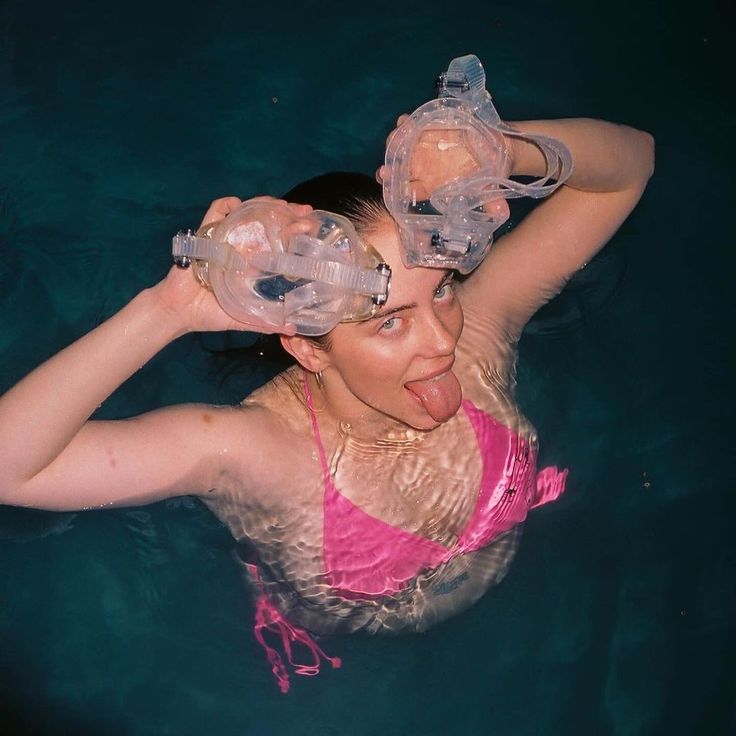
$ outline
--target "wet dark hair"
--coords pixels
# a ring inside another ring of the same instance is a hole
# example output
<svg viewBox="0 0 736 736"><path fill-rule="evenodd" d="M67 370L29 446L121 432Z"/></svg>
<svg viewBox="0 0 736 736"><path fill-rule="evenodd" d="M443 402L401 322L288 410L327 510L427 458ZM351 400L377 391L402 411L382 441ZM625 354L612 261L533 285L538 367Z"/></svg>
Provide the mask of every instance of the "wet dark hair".
<svg viewBox="0 0 736 736"><path fill-rule="evenodd" d="M299 183L281 197L291 203L311 205L315 209L324 210L347 217L354 225L358 233L368 234L389 214L384 204L382 188L374 178L363 173L335 171L323 174ZM217 350L211 349L215 363L215 371L223 382L232 375L253 366L255 361L261 365L265 362L273 372L279 372L295 364L295 359L282 348L278 334L257 336L250 346ZM322 349L330 349L330 334L311 339Z"/></svg>
<svg viewBox="0 0 736 736"><path fill-rule="evenodd" d="M374 178L358 172L330 172L300 183L283 195L283 199L293 203L308 204L317 209L324 210L347 217L354 225L359 232L370 231L380 219L389 215L383 201L382 187Z"/></svg>

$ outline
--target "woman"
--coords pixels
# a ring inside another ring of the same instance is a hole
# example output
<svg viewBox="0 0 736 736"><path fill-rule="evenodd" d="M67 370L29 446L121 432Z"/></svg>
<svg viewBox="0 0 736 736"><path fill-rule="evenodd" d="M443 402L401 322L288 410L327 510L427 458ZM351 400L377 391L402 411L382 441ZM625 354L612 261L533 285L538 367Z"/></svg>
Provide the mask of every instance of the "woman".
<svg viewBox="0 0 736 736"><path fill-rule="evenodd" d="M170 342L188 332L254 328L232 320L189 271L174 267L161 282L142 292L113 317L39 367L0 399L0 503L45 509L67 510L144 504L181 494L197 494L230 529L258 593L256 632L265 647L264 627L280 633L290 658L291 642L300 641L315 653L315 665L296 665L297 672L313 675L323 654L300 626L316 633L418 631L467 607L502 577L515 550L519 524L532 506L554 499L564 488L564 474L550 468L536 475L536 436L513 402L515 347L525 323L605 244L637 203L653 170L653 141L648 134L602 121L574 119L513 124L518 130L554 137L571 149L576 169L566 183L496 244L481 265L460 284L448 270L403 267L397 227L382 204L380 187L361 177L344 179L353 190L334 198L335 178L320 179L294 192L292 210L299 216L314 207L343 210L394 271L388 302L366 321L340 324L322 339L282 334L280 342L297 364L235 406L172 406L122 421L89 421L90 415L117 387ZM513 174L542 175L546 166L536 147L509 137ZM220 220L241 203L230 196L213 202L203 221ZM289 679L276 650L266 647L283 691Z"/></svg>

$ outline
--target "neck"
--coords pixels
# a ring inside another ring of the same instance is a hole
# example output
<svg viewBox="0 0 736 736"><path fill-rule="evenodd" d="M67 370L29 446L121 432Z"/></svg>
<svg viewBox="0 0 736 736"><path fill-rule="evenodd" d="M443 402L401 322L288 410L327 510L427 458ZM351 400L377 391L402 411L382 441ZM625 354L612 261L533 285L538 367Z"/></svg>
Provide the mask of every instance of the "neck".
<svg viewBox="0 0 736 736"><path fill-rule="evenodd" d="M330 425L336 427L339 433L361 444L381 445L390 444L402 445L413 444L428 432L414 428L369 406L355 397L339 379L334 377L318 382L314 374L303 372L312 398L312 404L321 426Z"/></svg>

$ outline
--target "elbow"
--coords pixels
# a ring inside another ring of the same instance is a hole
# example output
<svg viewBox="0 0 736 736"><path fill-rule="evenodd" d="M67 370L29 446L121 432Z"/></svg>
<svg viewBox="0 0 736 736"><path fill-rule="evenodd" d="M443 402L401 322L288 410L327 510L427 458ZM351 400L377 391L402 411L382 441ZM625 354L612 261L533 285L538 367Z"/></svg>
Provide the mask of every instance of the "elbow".
<svg viewBox="0 0 736 736"><path fill-rule="evenodd" d="M15 506L24 506L23 499L23 483L5 478L0 478L0 505Z"/></svg>
<svg viewBox="0 0 736 736"><path fill-rule="evenodd" d="M0 477L0 505L10 506L22 508L55 510L53 507L44 505L42 500L32 487L32 479L28 480L8 475Z"/></svg>
<svg viewBox="0 0 736 736"><path fill-rule="evenodd" d="M625 125L621 125L620 129L622 133L618 146L614 149L615 159L611 164L619 169L619 183L622 188L631 188L643 191L654 173L655 165L655 139L649 132Z"/></svg>
<svg viewBox="0 0 736 736"><path fill-rule="evenodd" d="M655 139L651 134L645 131L638 131L641 140L642 158L642 163L647 182L651 178L654 173L655 167Z"/></svg>
<svg viewBox="0 0 736 736"><path fill-rule="evenodd" d="M642 193L654 173L655 165L655 139L651 134L645 131L629 127L628 132L628 160L629 164L628 173L630 184Z"/></svg>

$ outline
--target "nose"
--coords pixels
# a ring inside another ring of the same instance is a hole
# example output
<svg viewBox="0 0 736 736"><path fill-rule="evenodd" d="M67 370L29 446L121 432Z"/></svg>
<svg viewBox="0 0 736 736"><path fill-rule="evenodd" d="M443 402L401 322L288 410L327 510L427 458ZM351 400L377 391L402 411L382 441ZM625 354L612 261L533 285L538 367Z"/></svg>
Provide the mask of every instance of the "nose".
<svg viewBox="0 0 736 736"><path fill-rule="evenodd" d="M422 345L424 357L428 357L447 356L452 354L456 348L457 338L451 324L442 319L434 310L429 310L423 321L422 340Z"/></svg>

